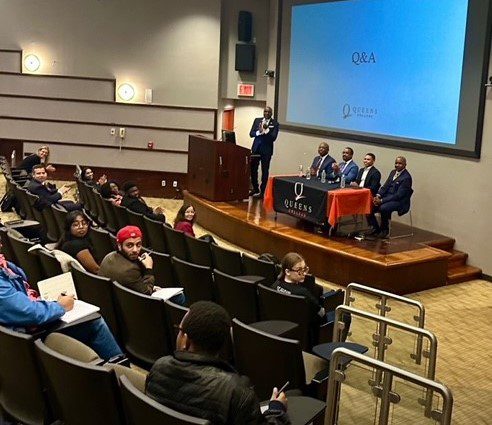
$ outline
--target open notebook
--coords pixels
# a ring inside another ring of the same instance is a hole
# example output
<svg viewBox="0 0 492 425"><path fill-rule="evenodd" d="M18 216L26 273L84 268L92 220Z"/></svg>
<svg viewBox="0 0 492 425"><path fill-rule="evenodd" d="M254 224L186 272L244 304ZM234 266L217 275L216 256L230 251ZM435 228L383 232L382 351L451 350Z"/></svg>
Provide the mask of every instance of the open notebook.
<svg viewBox="0 0 492 425"><path fill-rule="evenodd" d="M183 292L183 288L161 288L153 293L151 296L153 297L160 298L164 300L167 300L180 293Z"/></svg>
<svg viewBox="0 0 492 425"><path fill-rule="evenodd" d="M48 301L56 301L61 294L72 295L77 296L71 273L65 273L38 282L38 287L41 299ZM74 303L73 309L65 313L60 319L66 323L71 323L88 316L99 311L100 307L76 299Z"/></svg>

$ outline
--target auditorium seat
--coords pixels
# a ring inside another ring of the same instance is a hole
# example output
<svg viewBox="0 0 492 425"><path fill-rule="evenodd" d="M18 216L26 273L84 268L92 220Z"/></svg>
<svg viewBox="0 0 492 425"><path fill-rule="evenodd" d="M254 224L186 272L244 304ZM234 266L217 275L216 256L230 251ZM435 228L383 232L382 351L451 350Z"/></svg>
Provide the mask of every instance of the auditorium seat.
<svg viewBox="0 0 492 425"><path fill-rule="evenodd" d="M238 372L249 377L260 400L270 398L273 387L278 387L289 381L289 390L299 390L300 394L322 394L320 384L326 385L327 374L323 372L326 366L325 362L319 363L318 367L323 377L322 381L315 379L306 384L306 372L300 341L276 336L261 331L234 318L232 324L235 365Z"/></svg>
<svg viewBox="0 0 492 425"><path fill-rule="evenodd" d="M96 364L103 361L102 360L95 351L81 342L73 338L58 332L53 332L44 339L44 343L48 348L72 359L85 363L89 363Z"/></svg>
<svg viewBox="0 0 492 425"><path fill-rule="evenodd" d="M51 207L53 214L54 217L58 227L60 235L62 235L65 233L65 229L66 217L68 213L63 206L56 204L52 204Z"/></svg>
<svg viewBox="0 0 492 425"><path fill-rule="evenodd" d="M114 250L110 235L106 230L98 228L91 227L89 230L89 238L92 244L93 251L94 257L97 263L100 264L106 255Z"/></svg>
<svg viewBox="0 0 492 425"><path fill-rule="evenodd" d="M35 245L34 243L24 239L21 239L8 232L7 234L14 253L17 260L16 265L22 268L26 274L28 279L28 282L32 288L37 290L37 282L44 279L45 276L38 257L29 254L28 249Z"/></svg>
<svg viewBox="0 0 492 425"><path fill-rule="evenodd" d="M211 246L214 268L222 272L232 276L239 276L243 274L242 262L241 253L238 251L231 250L221 247L216 244L212 243Z"/></svg>
<svg viewBox="0 0 492 425"><path fill-rule="evenodd" d="M53 242L57 242L60 238L63 233L60 232L57 222L56 222L52 208L47 206L48 207L43 208L42 213L45 222L47 227L45 229L46 235L49 241Z"/></svg>
<svg viewBox="0 0 492 425"><path fill-rule="evenodd" d="M47 225L43 216L40 209L39 210L38 205L39 197L27 191L26 190L26 195L30 206L33 212L34 218L37 221L41 224L45 232L47 228Z"/></svg>
<svg viewBox="0 0 492 425"><path fill-rule="evenodd" d="M183 414L162 405L135 388L126 377L121 377L120 381L121 385L121 391L125 416L128 425L159 425L163 424L170 425L207 425L211 423L206 420L197 418Z"/></svg>
<svg viewBox="0 0 492 425"><path fill-rule="evenodd" d="M120 342L120 331L118 321L116 315L116 310L114 298L112 281L108 278L95 275L86 271L77 264L72 263L72 267L71 272L78 298L84 301L97 306L100 308L100 312L116 339Z"/></svg>
<svg viewBox="0 0 492 425"><path fill-rule="evenodd" d="M125 207L119 206L112 203L111 205L115 214L116 219L117 223L117 228L118 230L128 225L129 221L128 217L127 210Z"/></svg>
<svg viewBox="0 0 492 425"><path fill-rule="evenodd" d="M30 253L32 257L38 257L44 274L45 278L49 278L63 274L63 271L59 262L53 254L42 249L40 249Z"/></svg>
<svg viewBox="0 0 492 425"><path fill-rule="evenodd" d="M178 282L174 272L172 263L171 256L168 254L157 252L147 249L143 249L144 252L148 252L151 256L153 260L153 271L155 279L155 285L162 287L175 287L179 286L177 282Z"/></svg>
<svg viewBox="0 0 492 425"><path fill-rule="evenodd" d="M144 215L142 214L137 213L128 209L127 208L128 224L137 227L141 230L142 234L142 245L146 247L150 246L149 245L144 219Z"/></svg>
<svg viewBox="0 0 492 425"><path fill-rule="evenodd" d="M210 242L185 234L184 239L186 244L189 260L191 262L195 264L205 266L211 268L213 265L212 255L210 246Z"/></svg>
<svg viewBox="0 0 492 425"><path fill-rule="evenodd" d="M43 367L48 385L48 392L49 398L56 407L56 416L68 425L123 425L125 422L122 410L121 399L116 375L114 370L99 366L95 366L72 359L59 353L47 347L41 340L36 340L35 345L37 354Z"/></svg>
<svg viewBox="0 0 492 425"><path fill-rule="evenodd" d="M0 326L0 381L1 385L0 396L0 408L11 417L6 419L15 419L15 422L21 422L27 424L49 424L54 420L48 403L44 396L44 386L34 348L34 337L28 334L16 332L10 329ZM0 414L0 423L2 422Z"/></svg>
<svg viewBox="0 0 492 425"><path fill-rule="evenodd" d="M8 230L6 227L0 227L0 239L2 248L1 249L1 253L5 256L6 260L15 263L13 264L18 264L18 262L16 258L9 239L7 234Z"/></svg>
<svg viewBox="0 0 492 425"><path fill-rule="evenodd" d="M128 289L116 282L113 282L116 302L116 310L124 349L128 354L133 362L148 370L158 358L172 353L172 349L163 299L151 297Z"/></svg>
<svg viewBox="0 0 492 425"><path fill-rule="evenodd" d="M112 203L110 199L105 199L101 197L102 207L104 211L106 220L106 230L107 230L112 233L116 233L119 229L117 221L114 210L112 207Z"/></svg>
<svg viewBox="0 0 492 425"><path fill-rule="evenodd" d="M169 226L165 225L163 227L165 238L167 250L170 255L177 258L181 260L188 260L188 255L185 240L184 233L180 231L175 230Z"/></svg>
<svg viewBox="0 0 492 425"><path fill-rule="evenodd" d="M244 272L247 275L253 275L265 277L262 283L267 286L273 285L277 279L279 272L276 267L275 263L258 259L250 256L246 254L243 254L242 257Z"/></svg>
<svg viewBox="0 0 492 425"><path fill-rule="evenodd" d="M212 272L210 268L193 264L175 257L172 257L172 262L179 286L184 288L184 291L188 305L190 305L197 301L215 301L215 291Z"/></svg>
<svg viewBox="0 0 492 425"><path fill-rule="evenodd" d="M143 216L144 226L144 230L147 236L148 240L148 247L154 251L162 253L168 253L166 245L165 237L164 232L164 226L162 222L150 219L149 217Z"/></svg>
<svg viewBox="0 0 492 425"><path fill-rule="evenodd" d="M91 192L96 206L97 214L97 220L100 225L104 227L106 227L107 221L108 221L106 215L103 205L102 198L98 191L94 188L92 188Z"/></svg>
<svg viewBox="0 0 492 425"><path fill-rule="evenodd" d="M165 308L168 322L169 330L169 335L171 335L171 344L174 351L176 348L176 339L179 332L179 326L183 318L189 309L189 308L176 304L169 300L165 300Z"/></svg>

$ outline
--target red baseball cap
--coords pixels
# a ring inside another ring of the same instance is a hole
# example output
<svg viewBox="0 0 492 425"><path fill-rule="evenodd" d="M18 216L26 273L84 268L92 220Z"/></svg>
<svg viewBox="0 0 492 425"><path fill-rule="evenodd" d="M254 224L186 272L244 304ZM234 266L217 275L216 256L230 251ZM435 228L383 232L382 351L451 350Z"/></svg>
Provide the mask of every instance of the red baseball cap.
<svg viewBox="0 0 492 425"><path fill-rule="evenodd" d="M133 226L126 226L121 229L117 232L116 238L118 243L121 244L125 241L130 238L135 238L142 237L142 233L139 227Z"/></svg>

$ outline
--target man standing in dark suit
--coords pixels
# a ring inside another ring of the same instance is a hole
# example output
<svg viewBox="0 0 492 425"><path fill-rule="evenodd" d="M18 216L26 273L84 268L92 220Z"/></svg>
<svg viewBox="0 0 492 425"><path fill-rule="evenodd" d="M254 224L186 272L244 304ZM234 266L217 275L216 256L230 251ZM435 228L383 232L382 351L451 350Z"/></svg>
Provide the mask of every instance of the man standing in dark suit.
<svg viewBox="0 0 492 425"><path fill-rule="evenodd" d="M410 199L413 192L412 185L412 178L410 174L406 169L406 158L402 156L398 156L395 160L395 169L389 173L389 177L373 199L374 207L372 213L368 217L368 222L373 228L372 235L378 235L383 238L387 237L389 233L389 222L392 211L397 211L400 216L409 211L410 207ZM381 224L379 225L374 213L379 211L381 214Z"/></svg>
<svg viewBox="0 0 492 425"><path fill-rule="evenodd" d="M249 136L254 138L253 145L251 150L252 154L250 163L251 167L251 179L252 189L250 192L250 196L258 197L262 198L268 181L269 169L271 158L273 154L273 144L278 135L279 125L277 121L272 118L272 108L267 106L264 110L263 118L256 118L253 123ZM261 181L261 186L258 185L258 168L261 161L262 174Z"/></svg>
<svg viewBox="0 0 492 425"><path fill-rule="evenodd" d="M367 153L364 158L363 162L365 167L360 169L356 178L355 181L350 184L351 187L357 187L366 188L370 189L373 197L376 195L380 187L381 174L378 169L374 165L375 159L375 155L372 153Z"/></svg>
<svg viewBox="0 0 492 425"><path fill-rule="evenodd" d="M325 142L321 142L318 148L318 153L319 155L314 158L311 166L309 172L314 177L321 177L322 172L325 171L327 177L329 175L332 173L332 166L335 162L334 158L329 155L329 145Z"/></svg>

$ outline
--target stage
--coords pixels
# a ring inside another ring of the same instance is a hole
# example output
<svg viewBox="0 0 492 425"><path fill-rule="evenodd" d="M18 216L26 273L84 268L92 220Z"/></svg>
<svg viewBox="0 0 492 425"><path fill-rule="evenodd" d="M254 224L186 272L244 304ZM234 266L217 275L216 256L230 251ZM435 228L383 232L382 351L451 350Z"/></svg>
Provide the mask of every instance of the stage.
<svg viewBox="0 0 492 425"><path fill-rule="evenodd" d="M305 257L312 273L316 276L344 286L351 282L357 282L398 294L406 294L446 285L448 274L448 262L452 262L457 254L453 254L454 239L446 236L415 228L413 237L385 240L357 240L344 237L329 237L325 234L319 234L306 222L284 214L266 213L261 200L249 198L249 202L212 202L184 191L184 199L196 207L198 223L232 243L256 253L270 252L280 258L289 251L297 251ZM393 236L410 233L410 227L394 222ZM343 230L350 230L348 226Z"/></svg>

